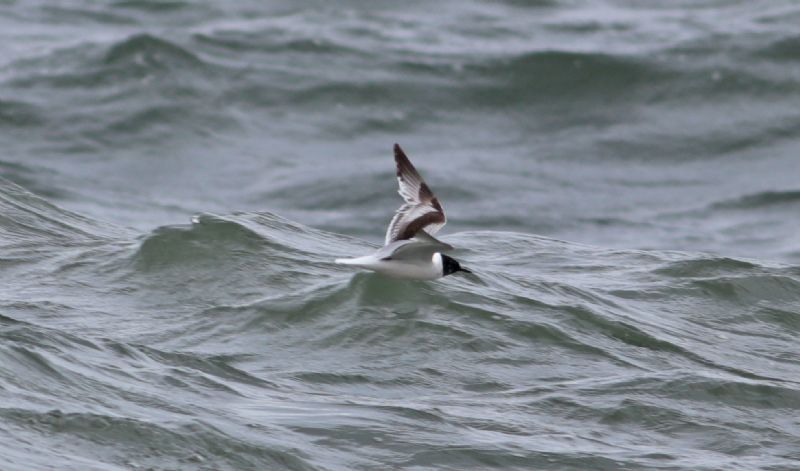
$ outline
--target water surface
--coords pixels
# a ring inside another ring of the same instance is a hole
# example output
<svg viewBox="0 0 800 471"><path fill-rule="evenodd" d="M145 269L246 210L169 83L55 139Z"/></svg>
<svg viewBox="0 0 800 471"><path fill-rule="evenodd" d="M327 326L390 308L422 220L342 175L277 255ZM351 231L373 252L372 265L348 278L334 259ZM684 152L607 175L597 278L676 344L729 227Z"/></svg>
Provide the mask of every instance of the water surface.
<svg viewBox="0 0 800 471"><path fill-rule="evenodd" d="M297 2L71 1L61 3L0 1L0 404L0 468L9 470L250 469L335 470L555 469L790 470L800 461L800 357L800 221L800 68L799 6L783 1L702 1L658 5L640 1L372 2ZM448 210L449 223L441 234L476 277L453 276L433 283L400 282L334 265L332 259L366 253L379 244L392 212L399 204L390 147L401 143Z"/></svg>

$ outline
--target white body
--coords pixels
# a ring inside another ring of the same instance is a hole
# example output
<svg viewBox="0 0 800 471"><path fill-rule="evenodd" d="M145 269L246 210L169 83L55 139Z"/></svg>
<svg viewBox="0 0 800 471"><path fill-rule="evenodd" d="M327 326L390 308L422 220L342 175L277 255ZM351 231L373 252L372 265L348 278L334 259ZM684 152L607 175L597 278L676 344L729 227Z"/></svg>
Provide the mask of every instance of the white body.
<svg viewBox="0 0 800 471"><path fill-rule="evenodd" d="M431 280L439 278L443 276L443 261L440 253L436 252L426 259L415 258L382 260L379 255L382 251L379 251L375 254L356 258L334 260L336 263L353 266L377 272L392 277L405 279L426 280Z"/></svg>
<svg viewBox="0 0 800 471"><path fill-rule="evenodd" d="M391 277L420 280L432 280L445 276L445 266L449 274L458 271L464 271L456 261L441 254L454 248L432 236L447 222L444 211L439 201L411 163L399 145L395 144L394 149L399 191L405 203L397 210L387 229L384 246L371 255L356 258L336 259L335 263L353 266L377 272Z"/></svg>

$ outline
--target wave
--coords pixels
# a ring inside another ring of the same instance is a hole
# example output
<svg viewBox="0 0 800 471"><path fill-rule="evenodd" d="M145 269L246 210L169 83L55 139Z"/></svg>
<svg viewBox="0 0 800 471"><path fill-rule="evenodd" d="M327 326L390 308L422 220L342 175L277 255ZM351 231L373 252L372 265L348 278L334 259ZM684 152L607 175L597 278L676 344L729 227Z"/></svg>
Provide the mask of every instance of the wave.
<svg viewBox="0 0 800 471"><path fill-rule="evenodd" d="M463 107L492 107L525 106L536 103L563 102L567 97L571 100L607 99L610 93L617 101L626 102L636 97L631 92L652 88L677 75L673 72L657 63L639 57L558 50L546 50L513 55L474 57L419 57L393 56L381 58L390 68L398 70L398 79L361 83L346 81L318 85L296 92L302 102L324 99L350 103L401 102L412 96L434 108L459 109Z"/></svg>
<svg viewBox="0 0 800 471"><path fill-rule="evenodd" d="M34 105L25 102L13 100L4 100L0 99L0 127L20 127L39 126L43 124L46 120L44 115L39 108Z"/></svg>
<svg viewBox="0 0 800 471"><path fill-rule="evenodd" d="M111 46L103 58L103 62L110 65L118 65L123 64L136 68L143 67L151 69L173 68L178 69L199 67L204 64L196 55L172 42L149 34L136 34Z"/></svg>
<svg viewBox="0 0 800 471"><path fill-rule="evenodd" d="M314 38L291 38L292 32L280 29L268 29L264 31L242 31L230 30L216 31L212 33L197 33L191 38L203 46L208 46L221 50L240 53L253 52L262 54L266 52L277 53L302 53L328 55L349 55L353 54L366 55L359 50L328 39Z"/></svg>
<svg viewBox="0 0 800 471"><path fill-rule="evenodd" d="M710 205L710 209L724 209L745 210L760 209L783 205L792 205L800 203L800 190L786 190L784 191L767 191L755 193L714 203Z"/></svg>
<svg viewBox="0 0 800 471"><path fill-rule="evenodd" d="M302 470L319 456L313 447L296 457L274 433L297 440L364 427L364 423L401 423L416 431L425 423L440 437L442 430L492 430L511 437L530 425L492 419L492 404L501 403L523 421L575 413L599 426L638 424L646 429L690 426L705 432L718 426L674 401L691 400L767 411L796 406L791 346L800 325L794 315L800 289L797 269L697 253L613 250L521 233L481 231L445 235L444 239L459 248L456 256L474 269L476 277L451 276L434 283L398 281L332 264L333 258L367 252L375 247L358 239L311 228L271 213L199 214L190 224L165 226L137 236L129 231L100 231L101 224L60 209L10 183L0 184L0 231L15 232L18 243L35 242L46 258L21 261L32 265L23 278L9 277L0 309L1 383L54 394L47 408L24 401L0 411L3 420L25 434L67 435L96 449L105 449L108 435L136 435L108 448L114 455L99 459L111 463L122 454L145 464L149 458L128 451L155 446L178 466L202 462L214 467L272 465L280 461ZM438 399L416 397L430 388L447 390L448 402L479 403L478 409L436 406ZM503 446L458 459L515 463ZM421 445L421 455L435 461L454 458ZM596 403L597 398L620 396L637 396L620 404ZM272 428L255 435L249 424L267 422ZM31 278L54 295L27 288ZM479 451L482 440L468 440L463 445ZM0 258L7 256L10 248L0 244ZM780 346L765 351L764 342ZM170 449L188 450L177 457Z"/></svg>
<svg viewBox="0 0 800 471"><path fill-rule="evenodd" d="M183 10L191 8L194 6L191 2L176 0L167 0L155 2L136 0L116 0L111 3L114 8L136 10L160 14Z"/></svg>
<svg viewBox="0 0 800 471"><path fill-rule="evenodd" d="M230 87L232 71L204 59L189 47L157 35L142 33L108 42L86 42L52 50L40 57L27 58L14 64L6 84L24 95L36 96L46 100L57 99L63 106L49 107L47 113L42 112L39 104L31 105L14 101L0 101L0 127L10 126L35 129L46 129L55 146L105 145L115 148L141 145L141 136L146 134L148 142L172 139L181 134L180 129L193 134L206 134L238 124L235 115L224 113L215 101L219 78ZM65 103L81 103L77 107Z"/></svg>
<svg viewBox="0 0 800 471"><path fill-rule="evenodd" d="M55 122L71 140L78 136L110 146L136 145L145 133L149 140L171 140L187 134L209 134L227 127L246 129L240 106L271 127L274 116L291 115L300 107L316 120L314 128L337 138L373 133L407 133L450 121L460 111L543 108L542 125L563 124L560 116L581 117L578 122L610 123L640 111L639 102L677 105L716 94L770 96L784 95L797 87L795 81L782 74L771 75L744 68L736 62L691 66L674 59L686 53L679 48L649 54L575 51L554 49L512 53L434 54L411 43L406 51L386 46L378 52L360 50L346 32L332 33L322 38L285 30L281 22L276 25L231 24L228 29L193 33L189 39L177 39L168 34L140 33L106 42L84 43L53 51L44 57L29 59L12 74L11 86L39 95L53 94L86 102L86 89L93 95L85 111L72 107L61 108L50 121L37 105L13 102L0 104L0 126L42 127ZM743 136L741 123L722 132L664 138L662 153L691 155L687 148L704 145L719 153L731 153L771 140L786 139L796 134L796 121L785 116L758 126ZM373 63L382 73L352 75L350 68ZM326 67L326 74L307 73L315 67ZM333 105L337 118L328 119ZM684 49L702 48L691 44ZM660 142L661 136L649 136Z"/></svg>
<svg viewBox="0 0 800 471"><path fill-rule="evenodd" d="M17 245L35 245L58 247L108 240L126 233L123 229L107 224L102 224L80 215L60 208L33 194L4 178L0 178L0 231L1 245L7 248Z"/></svg>
<svg viewBox="0 0 800 471"><path fill-rule="evenodd" d="M205 218L196 224L181 226L170 226L157 229L143 240L134 256L145 268L156 265L170 265L186 263L198 260L216 259L218 256L228 258L233 251L256 251L260 245L265 242L261 237L239 224L221 219ZM225 249L229 249L227 255Z"/></svg>
<svg viewBox="0 0 800 471"><path fill-rule="evenodd" d="M336 246L351 240L343 236L331 236L319 231L288 220L270 212L236 213L225 216L205 214L193 216L191 225L177 225L161 227L144 237L134 257L146 265L153 263L174 263L209 258L214 259L227 247L234 253L243 253L266 252L275 257L317 259L333 259L333 255L324 257L313 249L331 250L337 254ZM333 247L326 247L326 242L334 241Z"/></svg>
<svg viewBox="0 0 800 471"><path fill-rule="evenodd" d="M515 57L495 59L466 66L465 71L480 78L495 80L495 86L476 87L476 98L496 104L498 100L513 104L521 100L557 100L567 94L574 99L586 99L592 97L608 99L608 94L613 94L616 99L628 100L632 92L641 87L650 87L665 80L671 75L668 70L640 58L596 53L587 53L552 50L527 53Z"/></svg>
<svg viewBox="0 0 800 471"><path fill-rule="evenodd" d="M203 60L196 54L177 43L152 34L140 33L107 43L89 42L51 50L45 55L20 61L9 83L15 87L24 89L43 86L61 90L90 88L101 92L106 96L122 85L141 84L144 79L157 77L170 84L169 78L182 79L185 86L198 84L200 78L212 76L219 67Z"/></svg>
<svg viewBox="0 0 800 471"><path fill-rule="evenodd" d="M80 459L74 452L59 460L60 465L73 465L79 469L89 465L94 469L107 469L110 465L122 468L138 468L142 466L186 468L201 464L218 469L224 468L235 469L262 467L299 470L315 470L308 462L276 444L271 447L239 436L232 436L209 423L178 417L163 421L121 416L110 411L106 413L89 412L64 412L59 409L44 411L15 408L2 408L0 414L5 422L25 431L26 435L36 432L58 437L69 437L70 448L81 449L76 443L90 444L94 450L93 454L102 456L97 461ZM160 450L155 453L141 450Z"/></svg>
<svg viewBox="0 0 800 471"><path fill-rule="evenodd" d="M752 262L724 257L707 256L686 260L681 260L668 263L664 266L654 270L654 273L667 276L679 278L702 277L712 277L727 274L746 272L751 271L760 267Z"/></svg>
<svg viewBox="0 0 800 471"><path fill-rule="evenodd" d="M757 50L754 54L756 57L760 57L770 59L793 62L797 61L800 53L800 36L792 36L779 39L772 42L768 45Z"/></svg>

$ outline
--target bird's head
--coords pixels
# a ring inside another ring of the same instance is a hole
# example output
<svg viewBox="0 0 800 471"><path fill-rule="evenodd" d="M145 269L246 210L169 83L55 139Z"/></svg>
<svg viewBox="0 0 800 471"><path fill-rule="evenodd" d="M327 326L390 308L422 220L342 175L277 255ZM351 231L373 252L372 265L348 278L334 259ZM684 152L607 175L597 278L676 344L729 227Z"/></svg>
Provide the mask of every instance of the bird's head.
<svg viewBox="0 0 800 471"><path fill-rule="evenodd" d="M471 271L465 268L461 267L458 261L444 254L440 254L442 259L443 272L443 276L449 275L459 271L467 273L472 273Z"/></svg>

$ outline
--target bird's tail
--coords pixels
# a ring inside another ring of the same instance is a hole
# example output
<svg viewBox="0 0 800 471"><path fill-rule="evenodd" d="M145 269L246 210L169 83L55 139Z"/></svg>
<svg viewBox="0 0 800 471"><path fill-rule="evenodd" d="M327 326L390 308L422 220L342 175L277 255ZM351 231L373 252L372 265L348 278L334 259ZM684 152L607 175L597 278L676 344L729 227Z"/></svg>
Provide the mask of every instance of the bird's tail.
<svg viewBox="0 0 800 471"><path fill-rule="evenodd" d="M338 258L333 261L337 264L350 265L354 265L358 264L359 260L358 258Z"/></svg>
<svg viewBox="0 0 800 471"><path fill-rule="evenodd" d="M373 259L367 255L366 257L348 258L341 258L333 260L337 264L349 265L353 265L358 266L363 265Z"/></svg>

